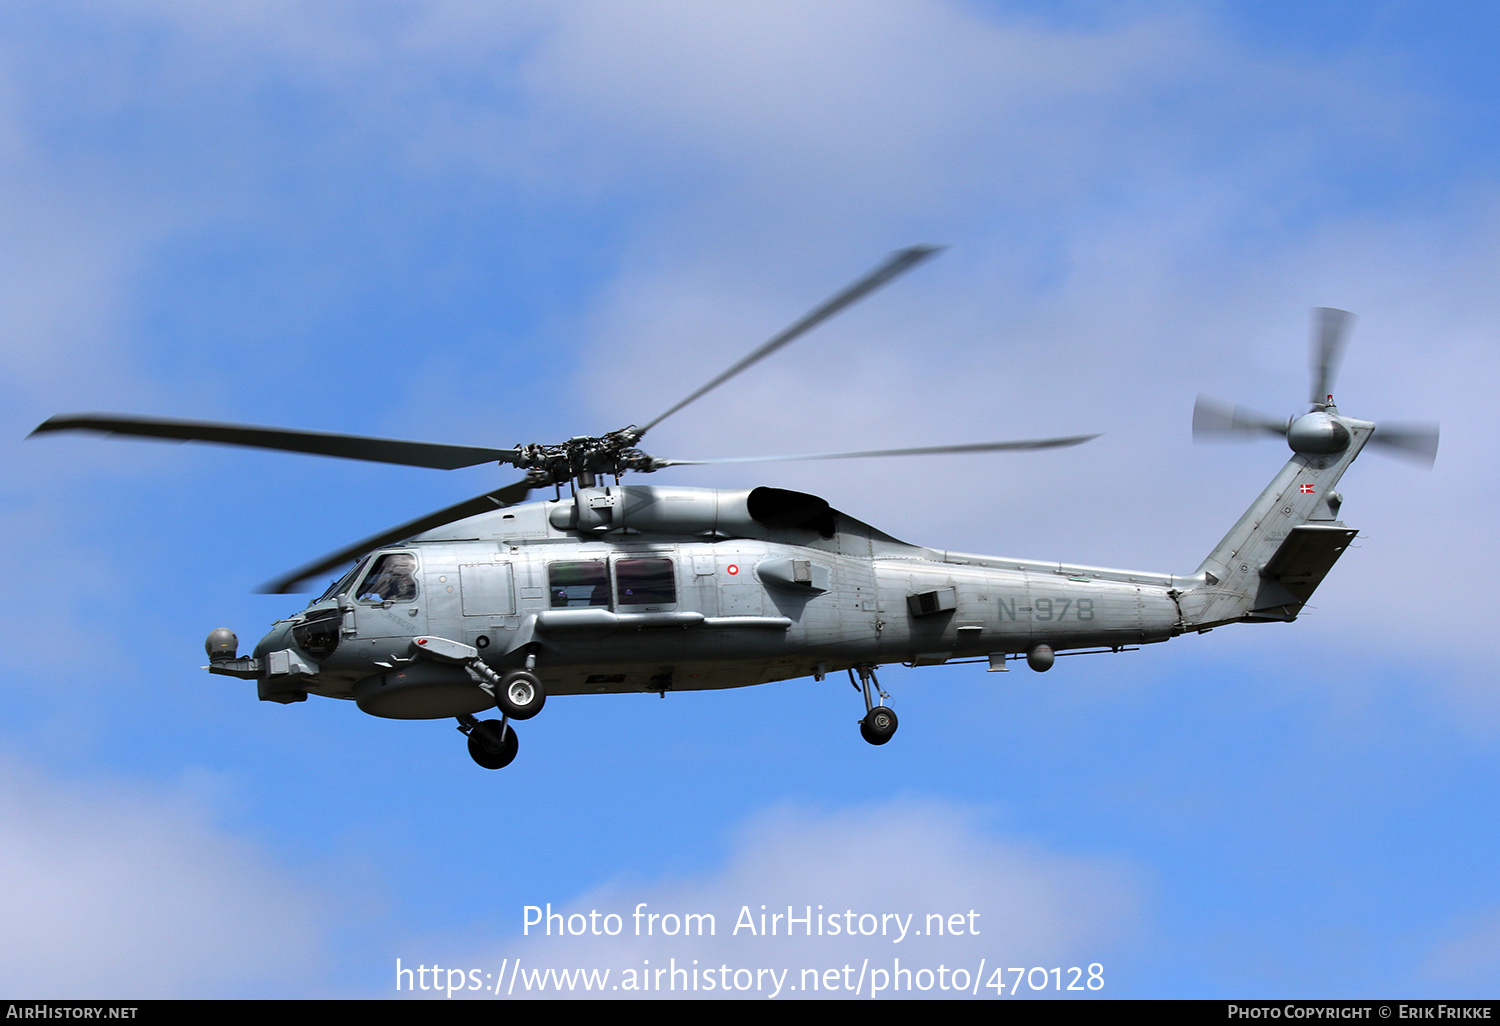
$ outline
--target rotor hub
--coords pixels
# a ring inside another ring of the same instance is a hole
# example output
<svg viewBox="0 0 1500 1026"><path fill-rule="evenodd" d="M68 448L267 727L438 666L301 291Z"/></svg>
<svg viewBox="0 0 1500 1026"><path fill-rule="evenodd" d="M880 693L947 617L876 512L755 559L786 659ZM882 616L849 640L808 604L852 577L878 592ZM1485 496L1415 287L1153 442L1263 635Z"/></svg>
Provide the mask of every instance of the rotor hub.
<svg viewBox="0 0 1500 1026"><path fill-rule="evenodd" d="M1286 437L1290 449L1300 454L1330 455L1344 451L1350 443L1351 435L1348 429L1339 418L1323 410L1319 410L1304 415L1294 420L1288 428Z"/></svg>
<svg viewBox="0 0 1500 1026"><path fill-rule="evenodd" d="M628 471L651 472L658 468L657 460L634 446L642 432L633 425L601 436L578 436L559 444L527 444L517 445L513 465L530 471L533 479L547 484L572 480L589 480L598 475L620 475Z"/></svg>

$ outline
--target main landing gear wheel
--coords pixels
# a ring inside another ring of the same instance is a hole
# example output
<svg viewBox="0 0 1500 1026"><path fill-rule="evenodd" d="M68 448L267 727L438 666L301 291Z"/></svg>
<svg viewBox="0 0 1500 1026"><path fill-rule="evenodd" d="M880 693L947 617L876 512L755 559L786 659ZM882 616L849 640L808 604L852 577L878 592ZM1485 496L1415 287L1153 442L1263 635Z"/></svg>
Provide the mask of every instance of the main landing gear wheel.
<svg viewBox="0 0 1500 1026"><path fill-rule="evenodd" d="M860 722L860 732L865 741L873 745L883 745L892 738L898 727L898 719L893 710L884 706L875 706Z"/></svg>
<svg viewBox="0 0 1500 1026"><path fill-rule="evenodd" d="M476 763L487 769L499 769L509 765L514 759L518 751L518 740L515 730L499 720L485 720L476 724L468 734L469 753Z"/></svg>
<svg viewBox="0 0 1500 1026"><path fill-rule="evenodd" d="M509 719L526 720L540 712L545 702L545 692L539 677L527 670L513 670L504 675L497 690L497 706Z"/></svg>

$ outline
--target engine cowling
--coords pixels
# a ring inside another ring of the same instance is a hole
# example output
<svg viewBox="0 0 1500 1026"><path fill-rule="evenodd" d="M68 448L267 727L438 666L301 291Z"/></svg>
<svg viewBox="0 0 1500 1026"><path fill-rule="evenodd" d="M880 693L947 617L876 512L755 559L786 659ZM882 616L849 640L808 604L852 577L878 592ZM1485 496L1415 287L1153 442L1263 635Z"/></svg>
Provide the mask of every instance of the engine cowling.
<svg viewBox="0 0 1500 1026"><path fill-rule="evenodd" d="M557 503L548 514L551 524L561 530L574 530L587 534L602 534L627 528L642 532L707 537L756 537L768 529L813 531L826 538L833 534L836 519L826 500L804 493L767 487L735 491L715 491L665 486L630 485L579 489L573 502Z"/></svg>

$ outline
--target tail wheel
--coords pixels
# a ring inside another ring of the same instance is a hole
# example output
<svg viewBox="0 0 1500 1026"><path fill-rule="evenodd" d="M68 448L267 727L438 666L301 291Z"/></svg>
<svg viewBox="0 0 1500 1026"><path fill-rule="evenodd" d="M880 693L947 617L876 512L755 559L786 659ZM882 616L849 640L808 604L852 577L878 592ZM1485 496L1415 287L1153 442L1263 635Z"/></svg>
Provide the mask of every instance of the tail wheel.
<svg viewBox="0 0 1500 1026"><path fill-rule="evenodd" d="M873 745L882 745L888 742L898 729L898 719L893 710L884 706L875 706L860 722L860 732L865 741Z"/></svg>

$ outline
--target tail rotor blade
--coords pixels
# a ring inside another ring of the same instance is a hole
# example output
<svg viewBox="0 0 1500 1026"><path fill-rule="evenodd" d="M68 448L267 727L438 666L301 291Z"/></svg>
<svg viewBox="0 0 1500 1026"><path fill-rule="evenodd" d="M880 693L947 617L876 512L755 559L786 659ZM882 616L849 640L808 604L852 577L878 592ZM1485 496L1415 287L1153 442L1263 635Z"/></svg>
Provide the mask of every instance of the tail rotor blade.
<svg viewBox="0 0 1500 1026"><path fill-rule="evenodd" d="M1420 463L1430 468L1435 462L1439 441L1439 426L1435 423L1378 423L1370 439L1370 444L1380 447L1392 455Z"/></svg>
<svg viewBox="0 0 1500 1026"><path fill-rule="evenodd" d="M1347 338L1348 329L1354 318L1353 314L1342 310L1327 308L1316 308L1315 333L1312 358L1312 379L1313 385L1310 402L1314 404L1323 404L1332 392L1334 382Z"/></svg>
<svg viewBox="0 0 1500 1026"><path fill-rule="evenodd" d="M1284 436L1288 425L1286 420L1277 418L1246 407L1229 404L1205 395L1200 394L1195 404L1193 418L1193 437L1195 441L1211 440L1235 437L1246 438L1265 434Z"/></svg>

